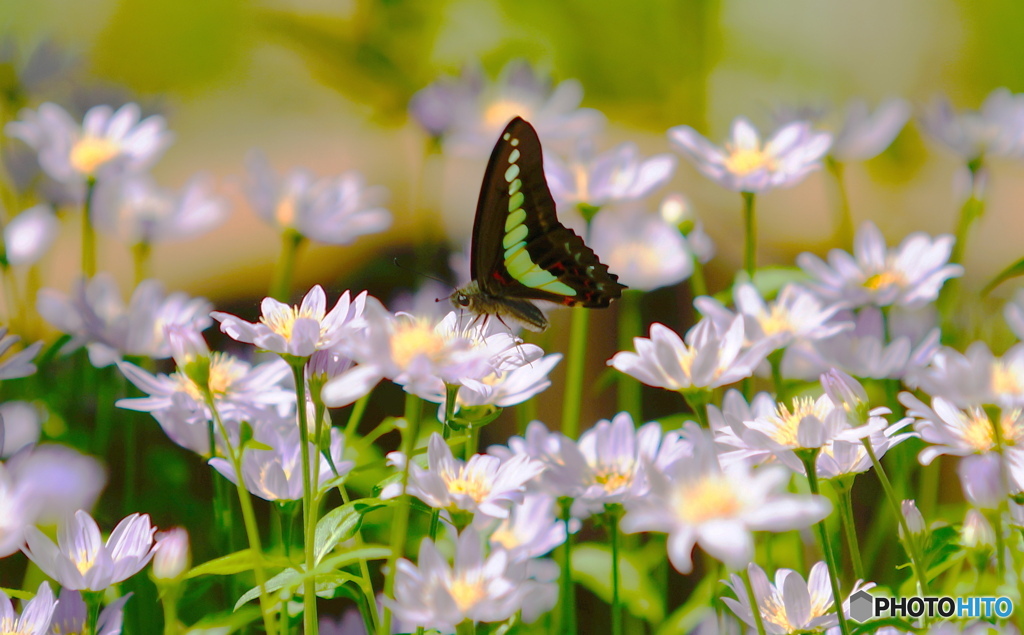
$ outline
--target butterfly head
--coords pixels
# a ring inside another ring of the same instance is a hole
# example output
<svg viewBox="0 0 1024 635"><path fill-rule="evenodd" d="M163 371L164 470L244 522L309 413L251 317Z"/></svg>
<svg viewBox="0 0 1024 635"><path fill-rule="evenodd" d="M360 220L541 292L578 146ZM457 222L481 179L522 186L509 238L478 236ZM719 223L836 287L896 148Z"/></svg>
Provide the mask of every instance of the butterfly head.
<svg viewBox="0 0 1024 635"><path fill-rule="evenodd" d="M542 311L538 307L528 300L511 297L498 296L489 294L482 290L475 280L456 290L450 297L452 305L456 308L467 310L476 315L494 315L504 323L506 319L513 321L532 331L541 332L547 328L548 322Z"/></svg>

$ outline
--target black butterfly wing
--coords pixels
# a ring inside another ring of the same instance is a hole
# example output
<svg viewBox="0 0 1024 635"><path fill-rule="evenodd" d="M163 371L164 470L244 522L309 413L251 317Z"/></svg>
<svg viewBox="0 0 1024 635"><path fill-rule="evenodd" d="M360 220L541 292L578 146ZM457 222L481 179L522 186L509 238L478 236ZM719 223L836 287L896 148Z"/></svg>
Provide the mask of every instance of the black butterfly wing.
<svg viewBox="0 0 1024 635"><path fill-rule="evenodd" d="M557 221L556 208L544 175L541 145L535 130L527 121L517 117L506 126L493 151L484 177L474 225L471 261L471 273L483 292L493 297L503 297L545 300L570 306L607 307L625 288L578 235Z"/></svg>

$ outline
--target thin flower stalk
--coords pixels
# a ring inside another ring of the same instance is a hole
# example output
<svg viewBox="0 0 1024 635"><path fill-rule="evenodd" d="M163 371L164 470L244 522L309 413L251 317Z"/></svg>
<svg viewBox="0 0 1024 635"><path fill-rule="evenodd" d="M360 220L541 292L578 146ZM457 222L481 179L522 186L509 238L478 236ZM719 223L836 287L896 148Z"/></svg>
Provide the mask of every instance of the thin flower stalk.
<svg viewBox="0 0 1024 635"><path fill-rule="evenodd" d="M862 580L866 579L863 561L860 552L859 541L854 520L852 500L852 480L840 478L831 481L836 494L840 515L840 520L847 542L855 578Z"/></svg>
<svg viewBox="0 0 1024 635"><path fill-rule="evenodd" d="M401 451L406 458L401 472L401 497L398 503L395 517L391 529L391 553L387 562L388 571L385 580L384 591L385 597L393 597L398 560L403 557L408 532L411 508L411 497L407 492L412 453L415 447L419 431L419 418L421 407L421 398L407 392L405 403L405 428L402 435ZM391 633L392 611L386 604L380 632Z"/></svg>
<svg viewBox="0 0 1024 635"><path fill-rule="evenodd" d="M560 501L562 512L562 519L565 525L566 537L562 550L561 574L560 579L561 585L560 604L560 628L558 632L562 635L576 635L577 630L575 588L572 576L572 549L573 535L570 531L572 499L565 498Z"/></svg>
<svg viewBox="0 0 1024 635"><path fill-rule="evenodd" d="M759 603L754 591L749 572L749 567L743 567L741 570L741 576L743 580L744 586L749 597L750 605L752 608L752 613L758 635L766 635L763 617L759 608Z"/></svg>
<svg viewBox="0 0 1024 635"><path fill-rule="evenodd" d="M236 489L243 517L243 522L254 560L254 572L260 592L259 598L260 608L265 630L268 635L276 635L277 631L273 616L271 599L267 592L267 579L263 561L263 554L260 535L251 498L242 478L236 478ZM230 441L230 437L217 408L212 390L207 384L204 389L206 403L212 414L214 421L221 436L236 474L243 474L241 454ZM211 446L211 450L216 446Z"/></svg>
<svg viewBox="0 0 1024 635"><path fill-rule="evenodd" d="M843 597L840 593L838 560L827 529L826 521L824 518L815 525L828 568L830 581L840 629L842 635L851 635L851 631L846 619L842 604L839 599ZM801 457L804 463L811 494L818 495L819 491L816 464L817 455L820 449L816 448L812 451L805 452ZM754 612L756 616L759 612L755 607Z"/></svg>
<svg viewBox="0 0 1024 635"><path fill-rule="evenodd" d="M295 266L300 249L305 242L305 236L292 229L287 229L282 234L282 245L278 260L274 270L268 296L285 303L290 296Z"/></svg>
<svg viewBox="0 0 1024 635"><path fill-rule="evenodd" d="M92 204L97 181L95 177L91 176L86 181L86 191L83 206L82 235L82 274L87 278L92 278L96 273L96 234L92 219Z"/></svg>
<svg viewBox="0 0 1024 635"><path fill-rule="evenodd" d="M643 336L643 329L641 309L642 292L627 289L623 293L619 306L618 321L618 350L628 350L635 337ZM621 372L618 378L617 396L619 412L629 412L634 421L642 421L641 385L639 381Z"/></svg>
<svg viewBox="0 0 1024 635"><path fill-rule="evenodd" d="M848 194L843 174L843 164L831 156L827 156L824 162L826 168L833 178L836 202L836 225L834 241L844 249L849 249L853 246L854 228Z"/></svg>
<svg viewBox="0 0 1024 635"><path fill-rule="evenodd" d="M756 228L755 205L755 192L742 192L744 211L745 243L744 256L744 269L752 282L756 268Z"/></svg>
<svg viewBox="0 0 1024 635"><path fill-rule="evenodd" d="M306 404L306 383L303 363L294 363L292 367L295 384L299 431L302 459L303 493L303 535L305 570L305 576L303 580L303 618L304 632L317 633L316 581L313 573L315 566L315 533L317 517L317 507L314 501L318 486L312 473L310 462L308 419Z"/></svg>
<svg viewBox="0 0 1024 635"><path fill-rule="evenodd" d="M619 522L622 512L621 505L615 504L606 506L605 517L608 527L611 556L612 610L612 635L622 635L623 629L623 622L622 607L620 597L620 576L619 555L620 541Z"/></svg>
<svg viewBox="0 0 1024 635"><path fill-rule="evenodd" d="M566 380L563 396L562 425L562 433L571 439L578 439L579 431L581 405L583 397L583 387L587 345L589 318L589 310L578 306L572 312L569 346L567 355Z"/></svg>

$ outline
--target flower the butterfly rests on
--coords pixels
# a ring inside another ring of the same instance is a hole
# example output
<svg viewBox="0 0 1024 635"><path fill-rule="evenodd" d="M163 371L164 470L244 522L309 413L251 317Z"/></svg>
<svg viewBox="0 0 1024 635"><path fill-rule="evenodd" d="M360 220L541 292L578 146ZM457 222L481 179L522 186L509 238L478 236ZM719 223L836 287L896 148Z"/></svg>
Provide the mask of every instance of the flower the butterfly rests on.
<svg viewBox="0 0 1024 635"><path fill-rule="evenodd" d="M452 304L480 315L494 315L501 319L507 317L534 331L544 331L549 322L532 300L544 300L567 306L606 308L625 288L578 235L558 222L554 201L545 180L540 142L534 127L517 116L506 127L492 152L483 181L474 224L471 253L471 282L452 294Z"/></svg>

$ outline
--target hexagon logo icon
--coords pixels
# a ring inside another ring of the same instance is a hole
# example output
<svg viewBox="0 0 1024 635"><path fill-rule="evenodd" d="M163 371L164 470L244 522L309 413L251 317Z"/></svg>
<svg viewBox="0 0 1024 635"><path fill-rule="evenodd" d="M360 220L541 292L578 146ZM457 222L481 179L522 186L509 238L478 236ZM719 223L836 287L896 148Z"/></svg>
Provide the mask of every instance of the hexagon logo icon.
<svg viewBox="0 0 1024 635"><path fill-rule="evenodd" d="M874 604L872 595L863 589L850 596L849 613L850 618L860 623L864 622L875 617L874 612Z"/></svg>

